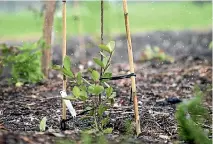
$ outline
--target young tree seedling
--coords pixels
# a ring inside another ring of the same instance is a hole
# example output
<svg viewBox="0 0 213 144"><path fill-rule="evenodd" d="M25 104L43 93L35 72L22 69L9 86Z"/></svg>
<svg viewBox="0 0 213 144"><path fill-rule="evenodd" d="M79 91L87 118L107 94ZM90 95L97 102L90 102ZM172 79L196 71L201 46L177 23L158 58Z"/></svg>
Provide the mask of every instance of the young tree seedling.
<svg viewBox="0 0 213 144"><path fill-rule="evenodd" d="M61 73L71 80L70 82L74 83L74 87L72 89L72 96L67 96L62 99L71 100L78 100L83 102L87 106L85 110L90 112L89 114L93 117L94 121L94 132L108 133L112 133L112 128L106 127L106 126L109 121L109 116L104 115L105 111L112 105L114 101L113 88L106 83L109 79L101 79L100 74L98 71L89 68L88 71L90 72L91 80L87 80L83 77L81 72L74 74L71 69L71 61L69 57L67 56L66 55L63 61L63 67L59 66L54 66L53 69L59 70ZM113 74L108 70L110 66L112 56L114 52L115 44L113 40L106 45L100 44L99 48L104 51L99 53L104 56L103 61L103 63L100 59L96 58L93 58L93 60L98 66L103 68L103 77L106 78L110 78ZM101 95L102 101L101 105L97 100L98 96ZM87 103L88 102L86 101L90 99L93 101L91 103Z"/></svg>

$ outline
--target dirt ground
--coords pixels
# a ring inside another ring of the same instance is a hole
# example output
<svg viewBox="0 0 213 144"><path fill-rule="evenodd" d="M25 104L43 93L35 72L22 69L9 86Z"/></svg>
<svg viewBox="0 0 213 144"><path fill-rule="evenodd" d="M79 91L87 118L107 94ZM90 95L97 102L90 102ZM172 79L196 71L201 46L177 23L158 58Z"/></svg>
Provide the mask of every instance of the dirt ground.
<svg viewBox="0 0 213 144"><path fill-rule="evenodd" d="M166 62L150 61L142 63L138 61L135 65L136 74L137 92L139 104L140 118L142 134L138 138L132 137L128 138L128 143L174 143L179 140L177 133L177 124L175 118L175 114L176 104L171 103L167 98L177 98L181 100L193 98L193 86L198 85L204 90L208 84L212 84L212 62L198 57L183 57L172 63ZM0 89L0 144L23 144L27 143L34 144L52 144L62 137L79 140L79 130L90 126L90 121L88 120L81 119L84 115L77 117L77 121L68 123L69 129L63 132L60 131L61 107L61 100L59 92L62 88L62 81L59 74L54 71L51 79L37 84L26 84L21 87L9 86L1 80ZM105 136L113 143L122 143L122 139L121 137L124 133L124 123L126 119L134 119L133 104L129 102L131 81L128 79L121 79L123 80L110 81L116 91L116 105L109 110L110 119L110 124L114 129L113 133ZM129 70L128 64L121 64L113 64L113 75L120 75ZM47 116L47 123L48 131L44 133L39 132L39 126L40 120L45 116ZM210 92L206 97L205 104L209 109L209 113L212 114L212 95ZM75 101L73 104L79 114L82 110L82 103ZM211 122L210 122L205 125L211 130ZM67 110L68 118L70 115ZM70 92L70 88L68 88L68 93Z"/></svg>

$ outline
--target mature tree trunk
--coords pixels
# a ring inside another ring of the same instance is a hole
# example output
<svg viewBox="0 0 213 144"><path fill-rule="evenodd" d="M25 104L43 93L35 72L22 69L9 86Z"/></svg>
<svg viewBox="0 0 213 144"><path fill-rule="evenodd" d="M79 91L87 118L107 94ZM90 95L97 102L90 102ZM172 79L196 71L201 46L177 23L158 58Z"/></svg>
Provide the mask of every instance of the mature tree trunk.
<svg viewBox="0 0 213 144"><path fill-rule="evenodd" d="M53 26L54 18L55 7L56 1L47 1L45 2L46 6L45 15L44 19L43 32L43 37L45 41L46 45L47 46L45 50L42 51L43 56L42 57L42 70L46 78L48 78L49 68L49 64L50 66L52 56L51 55L51 44L52 30Z"/></svg>

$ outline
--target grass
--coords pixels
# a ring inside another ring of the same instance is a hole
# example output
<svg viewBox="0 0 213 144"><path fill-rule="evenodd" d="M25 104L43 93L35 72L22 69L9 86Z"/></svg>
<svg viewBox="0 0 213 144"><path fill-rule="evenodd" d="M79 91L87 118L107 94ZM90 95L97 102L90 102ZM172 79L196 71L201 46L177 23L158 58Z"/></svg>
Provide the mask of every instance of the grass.
<svg viewBox="0 0 213 144"><path fill-rule="evenodd" d="M175 30L195 28L204 28L212 25L212 7L211 3L205 4L201 7L196 5L191 2L141 2L139 1L135 3L128 3L129 16L130 20L130 27L132 33L137 32L149 31L162 30ZM32 12L26 11L21 11L18 13L0 13L0 39L23 39L31 37L38 37L42 35L42 30L43 18L37 19L34 16ZM100 35L100 2L95 1L85 2L86 1L80 3L80 18L82 22L83 28L83 33L93 35ZM122 0L120 2L107 8L104 12L104 24L105 28L104 33L107 34L117 34L125 32L123 11ZM73 6L69 4L67 6L67 31L68 35L77 35L78 33L77 22L73 19L72 15L75 10L71 7ZM55 25L60 25L62 22L55 17ZM59 35L60 29L56 29ZM105 0L105 6L107 5Z"/></svg>

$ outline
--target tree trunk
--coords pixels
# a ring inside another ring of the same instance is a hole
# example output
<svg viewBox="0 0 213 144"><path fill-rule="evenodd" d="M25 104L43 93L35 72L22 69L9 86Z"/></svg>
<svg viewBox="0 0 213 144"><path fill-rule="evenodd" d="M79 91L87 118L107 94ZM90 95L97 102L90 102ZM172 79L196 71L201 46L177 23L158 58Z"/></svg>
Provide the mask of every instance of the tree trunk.
<svg viewBox="0 0 213 144"><path fill-rule="evenodd" d="M46 49L42 51L42 70L44 74L45 77L48 78L49 70L49 66L51 62L52 57L51 54L51 44L52 30L53 26L54 18L55 7L56 1L46 1L45 3L46 7L44 20L43 31L43 37L45 41L46 45Z"/></svg>

